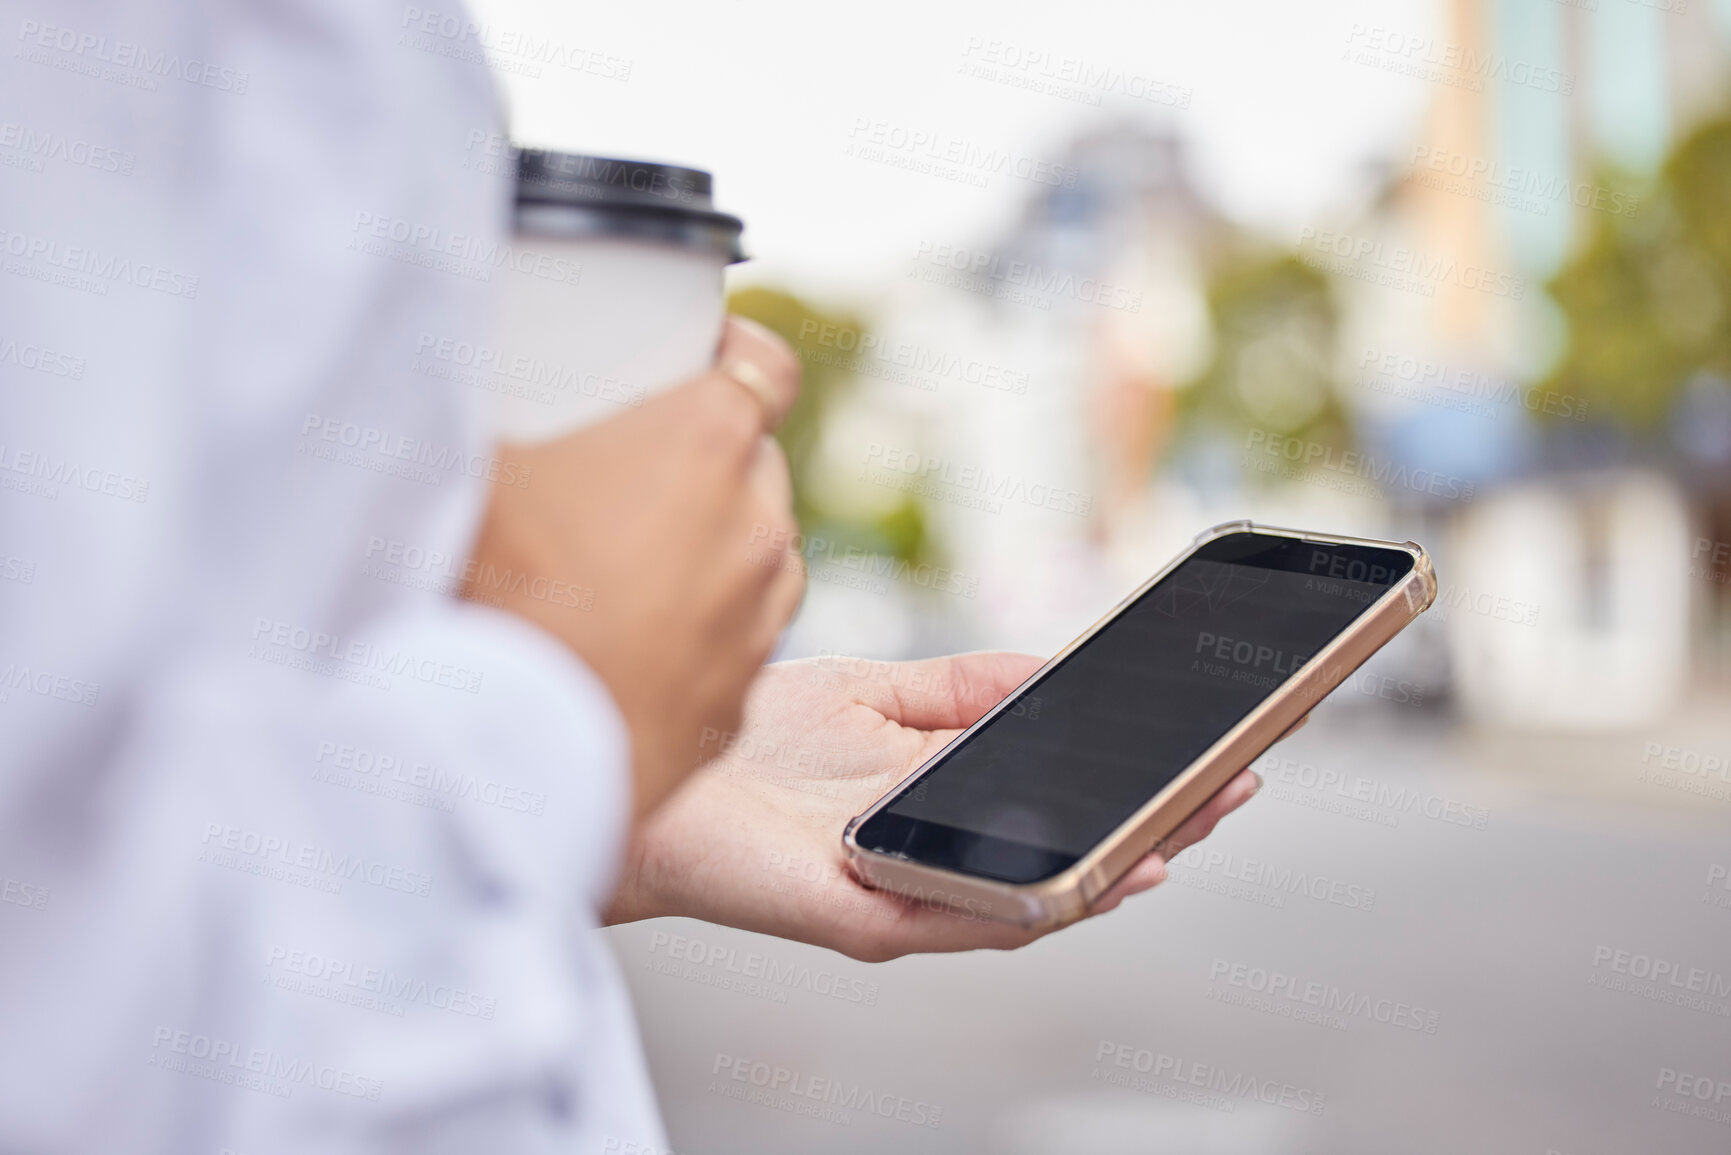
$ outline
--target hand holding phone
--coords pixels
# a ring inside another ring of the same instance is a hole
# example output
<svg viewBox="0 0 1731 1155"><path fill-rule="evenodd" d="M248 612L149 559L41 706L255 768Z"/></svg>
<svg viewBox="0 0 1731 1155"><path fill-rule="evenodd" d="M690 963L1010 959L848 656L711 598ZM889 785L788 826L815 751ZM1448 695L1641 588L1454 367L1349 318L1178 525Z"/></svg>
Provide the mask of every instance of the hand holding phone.
<svg viewBox="0 0 1731 1155"><path fill-rule="evenodd" d="M915 953L1017 948L1036 940L1049 928L1034 929L996 920L989 904L868 889L850 872L836 834L850 819L896 786L1040 669L1045 659L1026 654L974 652L907 662L881 662L837 656L775 663L765 669L747 698L745 723L739 732L707 731L700 751L710 759L638 831L605 919L609 924L676 915L818 945L862 961L881 961ZM1255 791L1255 775L1245 770L1172 835L1173 850L1200 840ZM1165 863L1150 854L1089 906L1098 915L1164 880ZM663 928L661 944L672 954L712 958L716 939ZM858 989L833 991L833 998L856 998Z"/></svg>
<svg viewBox="0 0 1731 1155"><path fill-rule="evenodd" d="M988 908L998 917L1030 928L1060 925L1080 917L1150 850L1158 848L1191 815L1433 601L1437 583L1423 547L1232 523L1210 531L899 786L850 823L842 837L850 866L865 884L925 899L935 895Z"/></svg>

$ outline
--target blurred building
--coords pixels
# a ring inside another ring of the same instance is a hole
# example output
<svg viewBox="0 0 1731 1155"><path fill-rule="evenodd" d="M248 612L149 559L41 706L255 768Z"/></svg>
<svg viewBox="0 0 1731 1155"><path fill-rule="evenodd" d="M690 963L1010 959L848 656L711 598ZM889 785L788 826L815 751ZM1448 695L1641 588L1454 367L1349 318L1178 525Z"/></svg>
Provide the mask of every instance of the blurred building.
<svg viewBox="0 0 1731 1155"><path fill-rule="evenodd" d="M957 566L980 575L980 597L971 608L977 632L1003 644L1050 652L1063 644L1138 580L1110 564L1116 546L1140 541L1133 575L1169 555L1198 528L1191 514L1161 520L1166 532L1149 541L1144 513L1156 464L1173 435L1174 386L1196 372L1209 349L1210 325L1204 291L1210 266L1234 232L1196 190L1175 133L1120 122L1082 133L1053 163L1059 178L1034 190L1006 232L967 238L896 287L879 314L886 343L985 368L989 382L973 388L947 379L930 391L867 382L880 410L902 413L904 436L940 459L953 477L986 477L983 489L940 485L927 501L936 537Z"/></svg>
<svg viewBox="0 0 1731 1155"><path fill-rule="evenodd" d="M1367 203L1287 237L1256 236L1223 217L1197 188L1178 132L1136 121L1087 127L1028 188L1009 228L933 242L874 307L880 348L903 351L910 372L864 374L850 412L838 415L833 476L867 478L861 501L889 499L855 447L921 462L901 492L919 492L938 554L967 577L975 595L936 606L813 588L828 637L854 626L859 649L889 658L942 645L979 640L1051 652L1211 523L1241 516L1422 540L1436 552L1443 588L1439 609L1378 660L1384 669L1487 726L1587 730L1640 725L1672 709L1689 684L1700 607L1723 599L1723 586L1692 580L1691 551L1731 534L1731 519L1691 477L1691 460L1731 471L1731 385L1708 374L1679 391L1679 416L1664 437L1634 430L1585 398L1542 386L1570 335L1547 285L1605 214L1634 217L1644 185L1681 131L1724 106L1726 28L1709 8L1659 3L1448 0L1436 30L1358 62L1408 74L1433 94L1429 114L1405 152L1387 158ZM1381 464L1378 483L1320 475L1272 486L1246 468L1257 437L1297 438L1353 449ZM1308 275L1323 285L1322 319L1258 304L1223 331L1224 283L1248 270L1272 280ZM1208 389L1225 394L1237 426L1186 419ZM1311 374L1326 398L1304 393Z"/></svg>
<svg viewBox="0 0 1731 1155"><path fill-rule="evenodd" d="M1590 730L1640 725L1675 707L1692 670L1689 557L1706 510L1692 507L1665 445L1632 432L1582 398L1538 387L1568 335L1544 286L1588 233L1595 214L1640 212L1636 189L1663 158L1678 129L1719 108L1725 71L1723 41L1707 9L1698 6L1450 0L1436 43L1417 52L1437 90L1428 122L1409 155L1395 158L1379 198L1357 219L1300 241L1301 252L1335 274L1347 306L1340 375L1370 449L1472 485L1473 501L1418 502L1412 514L1431 528L1443 580L1451 691L1468 719L1500 726Z"/></svg>

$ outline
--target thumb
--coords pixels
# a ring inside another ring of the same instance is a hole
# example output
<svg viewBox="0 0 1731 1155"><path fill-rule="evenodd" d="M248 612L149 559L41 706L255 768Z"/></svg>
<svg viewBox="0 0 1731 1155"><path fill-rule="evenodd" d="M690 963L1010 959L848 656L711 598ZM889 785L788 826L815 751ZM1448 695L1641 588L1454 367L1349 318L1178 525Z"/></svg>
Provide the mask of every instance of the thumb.
<svg viewBox="0 0 1731 1155"><path fill-rule="evenodd" d="M961 728L972 724L1016 689L1044 663L1037 656L1008 652L975 652L911 662L895 663L856 663L847 671L860 674L855 700L880 711L887 718L904 726L928 730Z"/></svg>

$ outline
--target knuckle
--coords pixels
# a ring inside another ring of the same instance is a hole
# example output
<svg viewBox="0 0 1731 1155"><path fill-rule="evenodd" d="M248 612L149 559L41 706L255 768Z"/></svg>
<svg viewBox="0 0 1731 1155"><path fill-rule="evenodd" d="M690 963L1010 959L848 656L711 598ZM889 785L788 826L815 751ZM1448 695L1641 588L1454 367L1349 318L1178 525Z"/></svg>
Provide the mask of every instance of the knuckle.
<svg viewBox="0 0 1731 1155"><path fill-rule="evenodd" d="M803 602L805 587L803 578L790 574L788 582L773 595L775 599L771 607L770 622L770 649L772 650L781 633L794 618Z"/></svg>
<svg viewBox="0 0 1731 1155"><path fill-rule="evenodd" d="M712 375L705 383L699 415L706 439L731 448L744 449L754 447L762 425L759 406L744 388L720 375Z"/></svg>
<svg viewBox="0 0 1731 1155"><path fill-rule="evenodd" d="M800 552L796 547L799 526L787 502L777 500L767 502L768 509L764 510L762 520L771 527L780 540L785 540L788 544L788 552L797 556Z"/></svg>
<svg viewBox="0 0 1731 1155"><path fill-rule="evenodd" d="M844 953L860 962L875 964L891 961L899 957L903 952L895 948L877 928L869 928L857 939L844 947Z"/></svg>
<svg viewBox="0 0 1731 1155"><path fill-rule="evenodd" d="M750 563L742 567L739 590L745 609L756 611L767 602L776 583L780 565L775 559L765 559L754 564Z"/></svg>
<svg viewBox="0 0 1731 1155"><path fill-rule="evenodd" d="M784 628L791 619L799 604L800 585L793 583L782 584L778 582L768 593L765 599L754 650L760 650L765 658L774 648Z"/></svg>
<svg viewBox="0 0 1731 1155"><path fill-rule="evenodd" d="M769 459L771 468L784 478L791 478L791 465L784 448L779 441L769 437L765 442L765 455Z"/></svg>
<svg viewBox="0 0 1731 1155"><path fill-rule="evenodd" d="M761 368L788 391L790 395L797 395L802 379L802 364L789 346L777 337L764 351Z"/></svg>
<svg viewBox="0 0 1731 1155"><path fill-rule="evenodd" d="M740 457L749 460L763 431L762 410L754 400L736 388L735 392L742 395L728 407L719 435L723 444Z"/></svg>

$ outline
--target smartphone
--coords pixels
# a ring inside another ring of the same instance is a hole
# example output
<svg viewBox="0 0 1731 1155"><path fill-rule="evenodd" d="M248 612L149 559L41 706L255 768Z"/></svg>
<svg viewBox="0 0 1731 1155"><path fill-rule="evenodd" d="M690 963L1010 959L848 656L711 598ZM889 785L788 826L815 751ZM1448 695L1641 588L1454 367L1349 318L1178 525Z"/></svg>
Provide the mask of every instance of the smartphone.
<svg viewBox="0 0 1731 1155"><path fill-rule="evenodd" d="M1212 529L846 828L842 841L851 870L863 883L970 916L1045 928L1076 920L1118 879L1245 767L1308 715L1311 708L1432 603L1437 586L1430 559L1421 546L1236 523Z"/></svg>

